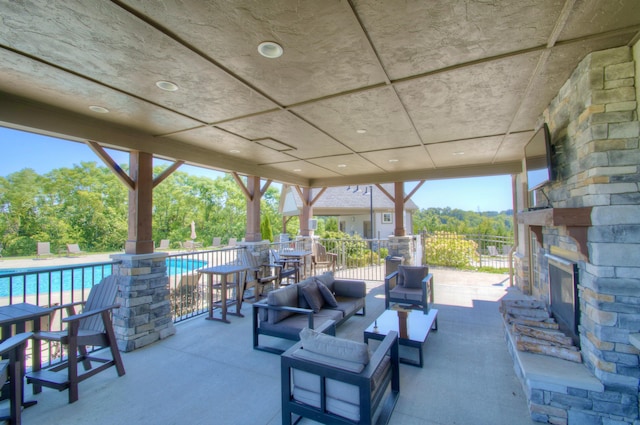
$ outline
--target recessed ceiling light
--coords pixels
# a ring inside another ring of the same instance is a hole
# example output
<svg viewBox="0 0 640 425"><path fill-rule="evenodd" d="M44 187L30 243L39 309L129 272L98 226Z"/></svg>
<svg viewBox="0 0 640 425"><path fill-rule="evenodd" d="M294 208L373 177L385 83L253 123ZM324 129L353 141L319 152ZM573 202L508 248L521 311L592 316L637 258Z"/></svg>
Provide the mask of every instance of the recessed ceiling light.
<svg viewBox="0 0 640 425"><path fill-rule="evenodd" d="M454 152L453 155L464 155L464 152L462 151L456 151L458 152Z"/></svg>
<svg viewBox="0 0 640 425"><path fill-rule="evenodd" d="M107 108L100 106L94 105L92 105L88 108L92 111L98 113L105 114L110 112Z"/></svg>
<svg viewBox="0 0 640 425"><path fill-rule="evenodd" d="M156 81L156 86L162 90L167 91L174 92L172 91L176 91L180 88L176 84L168 81Z"/></svg>
<svg viewBox="0 0 640 425"><path fill-rule="evenodd" d="M340 168L345 168L348 166L345 164L338 164L337 167Z"/></svg>
<svg viewBox="0 0 640 425"><path fill-rule="evenodd" d="M398 159L389 159L388 162L393 163L398 162Z"/></svg>
<svg viewBox="0 0 640 425"><path fill-rule="evenodd" d="M259 44L258 48L258 52L263 56L267 58L271 58L271 59L280 57L283 53L283 48L277 43L270 41L266 41Z"/></svg>
<svg viewBox="0 0 640 425"><path fill-rule="evenodd" d="M291 171L295 172L301 172L302 170L300 168L296 168Z"/></svg>
<svg viewBox="0 0 640 425"><path fill-rule="evenodd" d="M241 152L240 151L235 149L231 149L233 150L228 151L233 154L237 154Z"/></svg>
<svg viewBox="0 0 640 425"><path fill-rule="evenodd" d="M367 133L367 130L365 129L359 129L355 131L359 134L363 134Z"/></svg>

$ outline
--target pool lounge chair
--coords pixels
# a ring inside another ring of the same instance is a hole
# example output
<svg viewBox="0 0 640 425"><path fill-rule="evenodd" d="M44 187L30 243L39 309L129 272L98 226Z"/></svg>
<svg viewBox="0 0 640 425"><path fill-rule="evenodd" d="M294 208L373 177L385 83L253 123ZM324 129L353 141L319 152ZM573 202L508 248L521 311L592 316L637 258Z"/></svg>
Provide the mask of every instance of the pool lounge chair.
<svg viewBox="0 0 640 425"><path fill-rule="evenodd" d="M85 254L85 252L81 250L80 249L78 244L67 244L67 256L77 256Z"/></svg>
<svg viewBox="0 0 640 425"><path fill-rule="evenodd" d="M170 240L168 239L162 239L160 242L159 246L155 249L158 250L168 250L170 247Z"/></svg>
<svg viewBox="0 0 640 425"><path fill-rule="evenodd" d="M40 259L50 257L54 256L53 255L50 250L50 242L37 242L37 258Z"/></svg>

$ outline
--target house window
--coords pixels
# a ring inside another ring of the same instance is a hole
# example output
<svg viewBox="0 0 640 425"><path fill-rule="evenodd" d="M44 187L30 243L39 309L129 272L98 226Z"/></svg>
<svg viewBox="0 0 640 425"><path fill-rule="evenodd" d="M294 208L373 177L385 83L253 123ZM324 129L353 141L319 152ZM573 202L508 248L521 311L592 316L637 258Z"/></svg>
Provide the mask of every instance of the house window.
<svg viewBox="0 0 640 425"><path fill-rule="evenodd" d="M385 224L392 224L393 222L393 217L392 213L382 213L382 223Z"/></svg>

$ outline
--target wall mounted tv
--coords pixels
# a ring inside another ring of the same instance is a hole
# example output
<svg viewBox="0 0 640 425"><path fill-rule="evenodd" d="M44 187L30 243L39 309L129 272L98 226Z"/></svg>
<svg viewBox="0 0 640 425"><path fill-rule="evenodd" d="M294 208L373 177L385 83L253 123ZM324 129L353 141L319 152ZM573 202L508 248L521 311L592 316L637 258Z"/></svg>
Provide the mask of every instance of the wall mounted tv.
<svg viewBox="0 0 640 425"><path fill-rule="evenodd" d="M545 122L543 125L525 145L525 164L528 186L529 191L537 189L545 183L555 179L555 173L551 162L552 148L548 126Z"/></svg>

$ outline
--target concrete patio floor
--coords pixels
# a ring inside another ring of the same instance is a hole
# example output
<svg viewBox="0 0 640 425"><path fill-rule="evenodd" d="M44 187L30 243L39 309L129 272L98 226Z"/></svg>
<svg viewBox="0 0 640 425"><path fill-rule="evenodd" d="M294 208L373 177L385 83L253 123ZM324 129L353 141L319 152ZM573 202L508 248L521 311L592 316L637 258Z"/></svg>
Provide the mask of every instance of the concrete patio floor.
<svg viewBox="0 0 640 425"><path fill-rule="evenodd" d="M31 386L26 387L27 399L35 399L39 403L23 412L23 424L90 424L97 425L138 424L168 425L177 424L256 424L274 425L281 423L279 356L253 350L251 342L251 304L245 303L242 309L245 318L231 316L231 324L207 321L202 316L176 325L176 335L136 351L122 354L127 374L118 378L114 367L81 383L79 402L67 404L67 393L48 389L35 396L31 395ZM439 330L430 334L425 346L425 365L423 369L401 364L401 391L390 424L418 424L531 425L526 398L513 370L513 364L506 347L498 304L508 291L507 275L456 271L434 268L436 306L439 310ZM362 331L384 310L383 283L368 282L367 315L350 318L338 331L339 336L363 341ZM315 423L303 419L302 424Z"/></svg>

